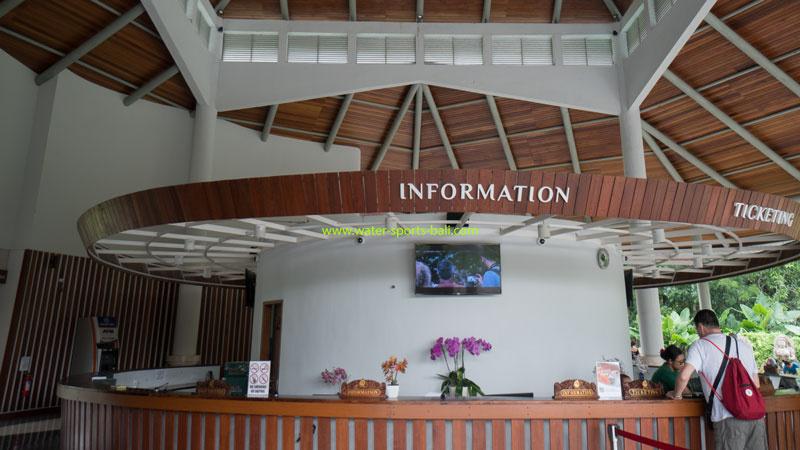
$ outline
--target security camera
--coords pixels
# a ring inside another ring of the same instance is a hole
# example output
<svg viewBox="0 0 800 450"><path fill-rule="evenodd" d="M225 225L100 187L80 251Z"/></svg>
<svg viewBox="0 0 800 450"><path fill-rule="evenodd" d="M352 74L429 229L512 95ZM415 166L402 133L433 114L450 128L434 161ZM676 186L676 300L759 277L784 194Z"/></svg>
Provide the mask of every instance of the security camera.
<svg viewBox="0 0 800 450"><path fill-rule="evenodd" d="M545 245L546 241L546 239L544 238L539 238L538 240L537 238L537 243L540 247L541 246Z"/></svg>
<svg viewBox="0 0 800 450"><path fill-rule="evenodd" d="M356 240L357 243L359 244L363 244L365 240L364 239L363 237L358 237Z"/></svg>

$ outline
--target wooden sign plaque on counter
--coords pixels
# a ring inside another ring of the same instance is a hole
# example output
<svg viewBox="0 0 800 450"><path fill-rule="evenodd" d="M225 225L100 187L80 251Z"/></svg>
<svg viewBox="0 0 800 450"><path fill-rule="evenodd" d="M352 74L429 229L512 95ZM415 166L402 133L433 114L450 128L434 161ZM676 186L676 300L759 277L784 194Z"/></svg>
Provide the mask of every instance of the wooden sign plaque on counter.
<svg viewBox="0 0 800 450"><path fill-rule="evenodd" d="M597 390L596 384L584 380L574 379L569 379L562 382L558 382L554 383L554 400L597 400L599 397Z"/></svg>
<svg viewBox="0 0 800 450"><path fill-rule="evenodd" d="M357 399L386 399L386 385L385 383L372 380L361 379L346 383L342 383L340 394L339 393L340 398Z"/></svg>

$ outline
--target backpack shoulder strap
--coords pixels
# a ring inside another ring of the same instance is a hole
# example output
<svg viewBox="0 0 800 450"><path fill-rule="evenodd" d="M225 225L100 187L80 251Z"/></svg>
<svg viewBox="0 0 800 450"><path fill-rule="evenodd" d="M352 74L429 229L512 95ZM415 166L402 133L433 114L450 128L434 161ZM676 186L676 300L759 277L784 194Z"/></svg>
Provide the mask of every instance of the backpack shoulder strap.
<svg viewBox="0 0 800 450"><path fill-rule="evenodd" d="M715 396L720 396L717 393L717 389L721 381L727 365L729 358L728 354L730 351L731 344L731 340L732 340L730 336L726 336L726 348L724 352L715 344L711 341L707 339L703 338L702 339L712 344L724 354L725 358L722 359L722 362L717 375L712 386L708 379L701 371L700 373L712 389L712 395L708 403L710 409L713 405L713 401Z"/></svg>

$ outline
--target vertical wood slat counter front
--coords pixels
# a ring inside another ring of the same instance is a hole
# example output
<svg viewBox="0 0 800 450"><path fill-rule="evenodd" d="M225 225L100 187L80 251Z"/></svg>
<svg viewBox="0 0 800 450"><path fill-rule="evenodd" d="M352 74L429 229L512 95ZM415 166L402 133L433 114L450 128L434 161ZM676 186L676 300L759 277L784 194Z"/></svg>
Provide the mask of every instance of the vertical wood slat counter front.
<svg viewBox="0 0 800 450"><path fill-rule="evenodd" d="M565 445L571 450L611 449L605 434L605 425L614 423L629 431L691 449L701 449L704 438L708 449L714 448L713 439L702 427L703 406L701 400L611 401L494 400L486 398L451 401L422 398L393 401L357 401L306 397L254 400L239 398L209 398L186 394L164 394L150 395L119 392L61 384L57 390L62 402L62 449L262 449L266 450L387 449L477 449L563 449ZM800 395L766 397L769 449L800 449ZM626 441L624 449L636 449L634 442Z"/></svg>

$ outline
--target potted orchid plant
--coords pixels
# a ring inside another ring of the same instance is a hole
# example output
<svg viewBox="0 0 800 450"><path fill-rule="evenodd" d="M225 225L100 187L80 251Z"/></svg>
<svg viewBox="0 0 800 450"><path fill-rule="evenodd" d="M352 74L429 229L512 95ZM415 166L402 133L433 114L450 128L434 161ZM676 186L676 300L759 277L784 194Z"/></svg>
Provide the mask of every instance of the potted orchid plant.
<svg viewBox="0 0 800 450"><path fill-rule="evenodd" d="M326 369L321 373L321 377L323 382L338 388L342 383L346 382L349 376L345 370L345 369L339 367L335 367L330 370Z"/></svg>
<svg viewBox="0 0 800 450"><path fill-rule="evenodd" d="M436 375L443 380L441 387L442 394L449 389L452 396L461 397L466 387L470 396L485 395L479 386L471 380L465 377L465 370L464 361L467 354L477 356L492 349L491 344L486 340L473 337L460 339L456 337L445 339L440 336L430 350L430 360L442 358L446 365L448 373ZM452 366L447 358L452 358Z"/></svg>
<svg viewBox="0 0 800 450"><path fill-rule="evenodd" d="M397 357L392 355L389 360L385 361L381 365L384 376L388 384L386 387L386 393L389 398L397 398L399 394L399 385L397 379L399 373L405 373L408 363L405 357L401 363Z"/></svg>

